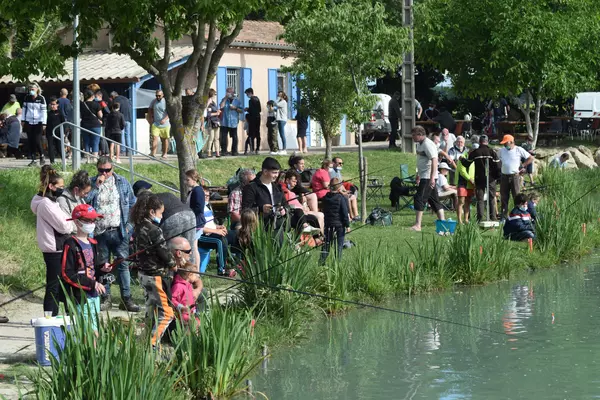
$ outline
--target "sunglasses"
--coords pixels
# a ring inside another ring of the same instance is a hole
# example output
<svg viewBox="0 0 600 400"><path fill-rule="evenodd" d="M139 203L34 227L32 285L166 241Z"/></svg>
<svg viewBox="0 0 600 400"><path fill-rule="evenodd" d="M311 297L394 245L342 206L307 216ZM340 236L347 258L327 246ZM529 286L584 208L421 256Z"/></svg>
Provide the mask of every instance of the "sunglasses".
<svg viewBox="0 0 600 400"><path fill-rule="evenodd" d="M162 96L156 96L157 99L162 99Z"/></svg>
<svg viewBox="0 0 600 400"><path fill-rule="evenodd" d="M108 173L112 171L112 168L97 168L98 173L102 174L103 173Z"/></svg>
<svg viewBox="0 0 600 400"><path fill-rule="evenodd" d="M336 164L342 166L344 163L343 162L339 162Z"/></svg>
<svg viewBox="0 0 600 400"><path fill-rule="evenodd" d="M192 251L191 247L190 249L185 250L183 249L179 249L180 251L186 253L186 254L190 254Z"/></svg>

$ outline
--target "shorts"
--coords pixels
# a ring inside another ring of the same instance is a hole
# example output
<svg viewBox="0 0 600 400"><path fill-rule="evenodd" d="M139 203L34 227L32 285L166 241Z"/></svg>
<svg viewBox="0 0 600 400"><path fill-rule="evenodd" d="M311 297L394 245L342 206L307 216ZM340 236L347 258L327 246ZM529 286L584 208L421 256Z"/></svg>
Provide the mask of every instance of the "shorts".
<svg viewBox="0 0 600 400"><path fill-rule="evenodd" d="M458 187L457 190L457 196L460 197L468 197L470 198L474 196L474 191L473 189L469 189L462 187Z"/></svg>
<svg viewBox="0 0 600 400"><path fill-rule="evenodd" d="M100 311L100 295L95 297L87 297L87 301L83 304L76 304L76 308L77 312L83 314L83 319L89 321L94 331L98 332L98 318Z"/></svg>
<svg viewBox="0 0 600 400"><path fill-rule="evenodd" d="M529 174L533 174L533 163L531 163L526 166L526 173Z"/></svg>
<svg viewBox="0 0 600 400"><path fill-rule="evenodd" d="M169 139L170 137L170 126L163 127L159 127L153 124L152 123L151 130L151 135L155 137L159 137L162 139Z"/></svg>
<svg viewBox="0 0 600 400"><path fill-rule="evenodd" d="M118 143L119 145L122 141L122 133L118 133L120 134L111 134L107 136L107 138L112 140ZM115 143L109 142L109 144L113 144Z"/></svg>
<svg viewBox="0 0 600 400"><path fill-rule="evenodd" d="M415 195L414 196L414 207L415 211L424 211L425 205L427 202L435 212L439 211L443 207L439 201L438 194L436 188L431 188L429 179L421 179Z"/></svg>

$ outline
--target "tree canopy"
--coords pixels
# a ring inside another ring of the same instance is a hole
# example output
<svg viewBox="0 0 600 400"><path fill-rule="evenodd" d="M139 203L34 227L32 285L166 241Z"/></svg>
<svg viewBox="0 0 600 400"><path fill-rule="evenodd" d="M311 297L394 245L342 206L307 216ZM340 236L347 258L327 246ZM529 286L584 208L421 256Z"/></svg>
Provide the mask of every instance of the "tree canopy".
<svg viewBox="0 0 600 400"><path fill-rule="evenodd" d="M389 24L389 17L383 4L377 1L361 0L350 0L312 9L293 18L286 24L284 38L287 42L295 45L298 52L297 56L289 70L300 77L297 84L301 92L303 105L311 116L320 122L327 145L327 155L331 156L331 137L336 134L342 115L347 115L352 122L359 123L364 122L366 112L372 104L366 85L367 78L383 77L388 70L396 70L401 61L408 42L406 30Z"/></svg>
<svg viewBox="0 0 600 400"><path fill-rule="evenodd" d="M416 51L417 59L449 73L456 90L463 95L496 98L500 95L519 96L525 92L527 100L521 103L527 121L533 109L536 115L533 128L529 123L528 130L537 139L540 106L546 99L556 97L572 97L577 91L594 89L598 84L598 68L600 64L600 54L595 47L600 38L600 8L595 0L423 0L416 5L415 31Z"/></svg>

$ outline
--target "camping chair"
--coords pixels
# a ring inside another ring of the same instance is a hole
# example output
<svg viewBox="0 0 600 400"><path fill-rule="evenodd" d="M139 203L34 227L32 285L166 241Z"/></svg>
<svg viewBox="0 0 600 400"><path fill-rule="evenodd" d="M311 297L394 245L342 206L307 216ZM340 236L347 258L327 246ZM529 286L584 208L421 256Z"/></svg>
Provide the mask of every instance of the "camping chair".
<svg viewBox="0 0 600 400"><path fill-rule="evenodd" d="M400 164L400 176L393 179L390 185L391 192L390 195L390 199L397 212L406 208L413 209L414 196L417 190L415 175L409 175L408 164ZM394 196L395 193L398 199Z"/></svg>
<svg viewBox="0 0 600 400"><path fill-rule="evenodd" d="M375 200L375 204L379 207L380 199L384 197L383 189L384 185L384 177L367 177L367 183L366 187L367 191L366 196L367 202L370 200Z"/></svg>

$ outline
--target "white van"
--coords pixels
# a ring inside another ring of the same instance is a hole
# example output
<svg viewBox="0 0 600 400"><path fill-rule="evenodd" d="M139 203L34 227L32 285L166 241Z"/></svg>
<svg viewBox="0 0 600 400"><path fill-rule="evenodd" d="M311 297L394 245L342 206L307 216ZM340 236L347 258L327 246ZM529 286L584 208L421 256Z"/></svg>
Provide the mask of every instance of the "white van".
<svg viewBox="0 0 600 400"><path fill-rule="evenodd" d="M574 109L574 117L577 119L595 118L600 117L600 92L585 92L583 93L578 93L575 98Z"/></svg>
<svg viewBox="0 0 600 400"><path fill-rule="evenodd" d="M391 127L388 116L388 108L391 98L392 97L386 94L376 93L371 95L374 96L376 101L371 112L370 119L368 122L364 123L363 136L363 141L370 141L376 138L387 138L391 130Z"/></svg>

